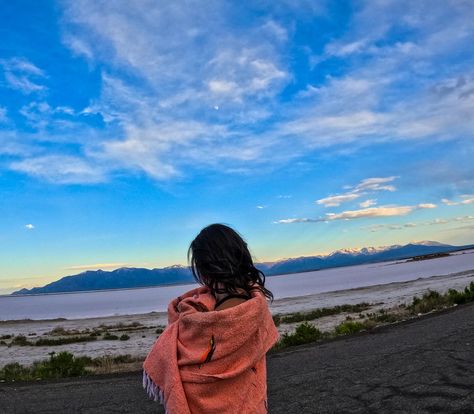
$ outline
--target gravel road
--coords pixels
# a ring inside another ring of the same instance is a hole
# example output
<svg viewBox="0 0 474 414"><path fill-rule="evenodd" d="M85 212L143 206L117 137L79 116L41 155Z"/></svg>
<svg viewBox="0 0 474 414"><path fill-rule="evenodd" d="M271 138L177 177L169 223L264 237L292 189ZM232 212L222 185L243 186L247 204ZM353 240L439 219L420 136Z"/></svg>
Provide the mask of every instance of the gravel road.
<svg viewBox="0 0 474 414"><path fill-rule="evenodd" d="M415 320L326 343L297 347L268 357L268 389L270 410L271 414L343 413L474 413L474 303L445 312L420 318ZM162 409L154 403L147 400L141 388L141 375L137 373L63 380L52 382L0 385L0 413L163 413Z"/></svg>

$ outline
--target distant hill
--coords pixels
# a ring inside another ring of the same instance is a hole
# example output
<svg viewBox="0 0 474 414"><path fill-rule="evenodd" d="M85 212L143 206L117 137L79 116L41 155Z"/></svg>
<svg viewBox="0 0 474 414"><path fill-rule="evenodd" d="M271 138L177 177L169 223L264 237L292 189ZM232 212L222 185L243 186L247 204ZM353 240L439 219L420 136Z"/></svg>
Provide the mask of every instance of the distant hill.
<svg viewBox="0 0 474 414"><path fill-rule="evenodd" d="M194 280L188 267L178 265L162 268L149 269L143 268L120 268L113 271L88 271L75 275L67 276L41 287L37 287L30 289L22 289L11 294L14 295L22 295L114 289L159 286L174 284L192 283ZM286 259L271 263L259 263L255 265L268 276L318 270L336 267L403 259L423 255L453 251L474 246L453 246L431 241L423 241L402 246L398 245L376 248L370 247L359 249L344 249L335 251L328 255L323 255Z"/></svg>

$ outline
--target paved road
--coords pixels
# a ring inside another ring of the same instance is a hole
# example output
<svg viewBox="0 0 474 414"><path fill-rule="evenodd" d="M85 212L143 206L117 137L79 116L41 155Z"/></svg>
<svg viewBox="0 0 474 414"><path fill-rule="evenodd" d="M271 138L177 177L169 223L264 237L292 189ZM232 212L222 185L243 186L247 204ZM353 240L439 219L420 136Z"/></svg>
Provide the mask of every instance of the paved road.
<svg viewBox="0 0 474 414"><path fill-rule="evenodd" d="M474 303L442 314L428 316L414 321L327 343L299 347L268 357L268 377L270 414L343 413L474 413ZM164 412L154 403L146 400L140 384L140 375L135 373L125 375L97 377L30 384L0 385L0 413L160 413Z"/></svg>

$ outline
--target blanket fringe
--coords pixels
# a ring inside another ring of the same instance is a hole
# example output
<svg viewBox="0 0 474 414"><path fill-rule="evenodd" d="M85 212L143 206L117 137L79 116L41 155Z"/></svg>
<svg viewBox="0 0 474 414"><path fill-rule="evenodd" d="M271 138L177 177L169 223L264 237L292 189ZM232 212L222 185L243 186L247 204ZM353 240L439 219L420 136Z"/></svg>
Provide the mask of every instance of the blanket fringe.
<svg viewBox="0 0 474 414"><path fill-rule="evenodd" d="M166 409L164 401L164 394L162 390L157 386L146 372L147 371L143 370L143 387L146 391L149 397L153 400L160 403L161 404L165 407L165 411L166 413Z"/></svg>

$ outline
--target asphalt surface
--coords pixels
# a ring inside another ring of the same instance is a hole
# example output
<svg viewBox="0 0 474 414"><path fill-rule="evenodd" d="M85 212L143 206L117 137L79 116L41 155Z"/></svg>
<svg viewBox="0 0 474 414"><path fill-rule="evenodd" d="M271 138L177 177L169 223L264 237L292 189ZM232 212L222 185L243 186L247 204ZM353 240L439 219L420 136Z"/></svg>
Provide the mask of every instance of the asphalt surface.
<svg viewBox="0 0 474 414"><path fill-rule="evenodd" d="M268 357L268 389L270 414L286 413L474 413L474 303L439 314L427 316L411 321L327 343L297 347ZM147 399L141 387L141 375L136 373L122 375L94 377L49 382L0 385L0 413L163 413L161 407Z"/></svg>

